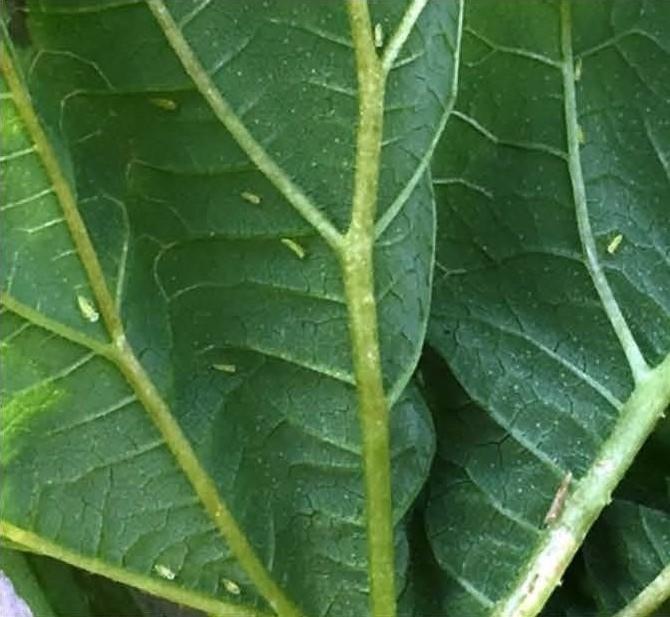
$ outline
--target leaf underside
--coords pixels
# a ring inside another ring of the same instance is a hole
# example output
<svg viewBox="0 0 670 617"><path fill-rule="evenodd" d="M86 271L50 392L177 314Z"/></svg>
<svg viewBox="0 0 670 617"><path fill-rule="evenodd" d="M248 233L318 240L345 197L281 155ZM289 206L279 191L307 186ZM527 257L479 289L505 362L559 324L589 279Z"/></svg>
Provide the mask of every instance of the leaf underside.
<svg viewBox="0 0 670 617"><path fill-rule="evenodd" d="M271 576L310 615L365 613L368 590L360 442L343 287L338 260L319 234L248 157L246 144L236 143L185 72L144 3L52 2L29 8L30 47L18 50L16 64L74 193L131 346ZM0 322L3 400L7 401L3 440L2 520L63 551L73 563L85 558L112 579L127 573L138 587L168 570L185 603L217 598L243 607L266 607L212 523L135 393L114 365L97 351L109 341L96 300L48 174L3 80L3 200L2 285L6 306ZM245 3L167 3L168 10L213 84L257 141L317 210L341 232L348 223L354 167L357 96L352 44L344 6L291 2L256 7ZM392 403L392 458L398 577L403 578L408 559L403 517L426 478L433 452L432 422L416 389L406 386L419 355L428 316L435 223L427 161L446 116L453 87L453 60L458 24L457 2L429 5L413 27L388 78L375 277L385 384ZM407 3L373 3L372 18L390 34L399 24Z"/></svg>
<svg viewBox="0 0 670 617"><path fill-rule="evenodd" d="M437 262L428 342L442 355L477 405L438 408L438 453L426 516L427 533L445 579L441 605L446 614L486 615L511 590L545 533L544 518L563 477L571 471L577 483L596 457L634 386L628 361L611 320L618 307L649 366L657 366L670 351L670 164L670 4L662 2L573 2L570 23L561 22L561 1L510 3L484 0L467 4L457 105L432 161L438 215ZM584 244L595 243L597 264L609 283L617 307L604 305L586 265ZM578 195L573 192L574 170L582 171L591 234L579 236L577 220ZM566 73L575 80L577 126L571 126L566 113ZM613 525L640 515L618 505L612 509ZM568 40L575 64L566 68L561 42ZM578 155L570 161L569 138L581 141ZM664 535L670 530L667 508L658 520ZM668 555L659 553L658 561L668 563ZM645 584L654 576L647 568Z"/></svg>

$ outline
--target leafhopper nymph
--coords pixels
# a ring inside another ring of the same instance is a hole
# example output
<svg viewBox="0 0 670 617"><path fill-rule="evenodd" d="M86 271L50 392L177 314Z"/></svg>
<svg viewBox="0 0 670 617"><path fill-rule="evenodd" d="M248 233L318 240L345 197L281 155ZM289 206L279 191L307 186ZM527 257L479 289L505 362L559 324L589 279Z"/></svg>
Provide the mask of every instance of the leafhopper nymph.
<svg viewBox="0 0 670 617"><path fill-rule="evenodd" d="M607 251L611 256L615 253L621 244L623 240L623 234L618 234L612 238L607 247Z"/></svg>
<svg viewBox="0 0 670 617"><path fill-rule="evenodd" d="M77 295L77 301L78 307L83 317L88 321L95 324L99 319L99 314L94 305L86 296L81 295Z"/></svg>
<svg viewBox="0 0 670 617"><path fill-rule="evenodd" d="M175 572L166 566L159 564L154 565L154 570L158 576L167 580L174 580L176 576Z"/></svg>

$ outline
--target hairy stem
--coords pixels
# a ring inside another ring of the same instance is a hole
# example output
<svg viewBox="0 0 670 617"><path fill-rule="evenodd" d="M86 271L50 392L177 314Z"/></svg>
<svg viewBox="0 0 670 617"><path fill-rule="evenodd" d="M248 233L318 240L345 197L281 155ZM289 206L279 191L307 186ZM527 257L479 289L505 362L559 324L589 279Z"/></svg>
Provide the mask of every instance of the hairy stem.
<svg viewBox="0 0 670 617"><path fill-rule="evenodd" d="M566 501L562 512L531 559L519 582L511 593L496 607L495 617L532 617L538 614L554 589L558 585L565 570L583 542L588 531L603 509L611 500L612 493L670 403L670 354L662 363L643 377L624 406L620 416L609 438L605 441L595 462L580 481L575 491Z"/></svg>
<svg viewBox="0 0 670 617"><path fill-rule="evenodd" d="M359 411L363 440L365 499L371 596L371 612L374 617L393 617L395 613L395 576L390 461L389 410L383 387L373 272L374 223L376 208L382 133L384 86L382 67L376 54L371 34L372 30L367 5L359 0L349 0L348 7L357 64L359 107L355 179L351 223L345 238L345 249L341 256L350 327L354 368L358 393Z"/></svg>

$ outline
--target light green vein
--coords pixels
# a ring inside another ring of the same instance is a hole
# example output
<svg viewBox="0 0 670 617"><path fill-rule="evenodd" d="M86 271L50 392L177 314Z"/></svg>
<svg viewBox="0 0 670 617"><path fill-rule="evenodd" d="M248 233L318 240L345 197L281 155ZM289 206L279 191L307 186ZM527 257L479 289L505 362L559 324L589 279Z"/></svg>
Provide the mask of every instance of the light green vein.
<svg viewBox="0 0 670 617"><path fill-rule="evenodd" d="M627 359L636 382L640 382L647 372L649 368L625 319L610 286L598 257L596 245L590 223L580 152L580 131L578 117L575 84L574 61L572 47L572 29L570 4L563 0L561 13L562 74L563 78L565 123L568 148L568 163L576 211L578 230L586 261L586 265L596 290L609 320L619 340Z"/></svg>
<svg viewBox="0 0 670 617"><path fill-rule="evenodd" d="M430 163L434 150L443 132L447 122L452 113L456 100L458 88L460 60L465 4L466 0L462 0L459 4L459 13L456 45L454 53L453 75L450 95L445 104L444 112L440 120L432 140L409 181L378 220L375 227L376 238L381 237L385 231L401 210L409 198L428 167Z"/></svg>
<svg viewBox="0 0 670 617"><path fill-rule="evenodd" d="M138 360L126 339L114 300L109 290L96 253L78 209L74 194L61 168L56 154L48 139L25 88L3 43L0 47L0 67L9 87L19 114L41 157L42 162L57 195L72 238L86 272L98 306L113 343L107 355L116 365L133 389L160 433L180 468L188 479L206 511L251 580L273 608L283 617L298 617L301 613L286 596L267 571L219 494L215 483L200 463L195 453L162 397Z"/></svg>
<svg viewBox="0 0 670 617"><path fill-rule="evenodd" d="M10 295L4 292L0 292L0 304L4 305L11 312L38 326L63 338L87 348L99 355L104 357L111 358L113 350L111 345L88 336L56 320L51 319L40 312L18 301Z"/></svg>
<svg viewBox="0 0 670 617"><path fill-rule="evenodd" d="M216 617L270 617L267 613L254 608L222 601L182 588L175 584L117 566L113 566L97 558L90 558L69 550L34 533L18 527L7 521L0 521L0 536L18 544L24 549L47 556L130 586L134 587L176 603L189 606L207 612Z"/></svg>
<svg viewBox="0 0 670 617"><path fill-rule="evenodd" d="M147 0L148 5L162 29L167 40L181 62L185 70L220 121L232 135L243 150L256 165L284 196L287 200L332 248L338 253L342 251L344 239L342 235L317 207L288 176L253 136L223 97L214 83L201 64L162 0Z"/></svg>
<svg viewBox="0 0 670 617"><path fill-rule="evenodd" d="M413 0L405 12L398 27L391 37L384 51L381 63L383 71L386 74L390 71L402 48L409 37L428 0Z"/></svg>
<svg viewBox="0 0 670 617"><path fill-rule="evenodd" d="M360 0L347 0L347 6L355 52L358 89L358 118L354 188L350 226L345 237L345 249L341 259L352 346L352 356L357 387L358 404L363 446L363 465L365 492L365 515L368 543L368 567L371 589L370 600L371 614L377 617L394 617L396 613L394 541L391 494L389 408L383 386L373 274L374 224L377 202L384 107L384 76L372 38L372 28L367 3Z"/></svg>

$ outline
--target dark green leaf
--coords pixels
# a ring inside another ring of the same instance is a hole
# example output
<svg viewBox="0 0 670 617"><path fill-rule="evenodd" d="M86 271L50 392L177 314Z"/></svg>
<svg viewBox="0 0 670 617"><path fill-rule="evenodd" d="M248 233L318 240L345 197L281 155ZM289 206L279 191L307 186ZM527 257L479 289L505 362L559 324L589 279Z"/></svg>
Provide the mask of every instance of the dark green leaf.
<svg viewBox="0 0 670 617"><path fill-rule="evenodd" d="M609 614L621 609L635 598L670 562L670 514L621 500L616 500L606 510L589 536L585 549L585 557L589 575L593 583L595 593L603 613Z"/></svg>
<svg viewBox="0 0 670 617"><path fill-rule="evenodd" d="M433 167L438 213L437 265L429 339L478 405L445 415L438 430L442 443L426 518L432 547L453 589L444 606L458 613L465 597L472 603L468 615L487 614L516 588L531 558L548 536L543 521L561 481L569 471L574 475L573 492L598 456L637 380L644 383L645 365L658 366L670 350L670 229L668 225L670 129L670 3L629 0L582 2L538 1L513 3L481 0L467 4L459 96L455 111L436 152ZM655 404L658 414L667 403L667 391ZM667 363L659 383L668 382Z"/></svg>
<svg viewBox="0 0 670 617"><path fill-rule="evenodd" d="M32 4L28 25L33 45L23 65L23 79L56 153L59 170L72 187L130 345L274 581L310 615L365 613L368 584L360 440L345 301L339 264L330 244L349 222L358 109L353 50L344 4L298 3L169 2L166 9L181 29L175 34L204 69L205 88L185 72L147 6L142 2L53 1ZM2 519L17 534L80 566L202 609L245 612L263 604L195 495L178 461L143 409L143 391L133 390L109 359L103 307L90 275L90 262L73 243L50 178L3 83L4 122L2 275L7 309L2 320L2 396L8 402L4 429ZM433 428L421 398L406 386L419 355L428 316L434 230L431 187L426 169L433 144L446 119L453 88L453 57L458 38L458 3L430 3L410 32L386 84L386 109L375 277L385 384L393 406L392 453L398 576L402 582L408 561L403 517L427 476L433 449ZM406 2L374 3L373 19L390 38L408 7ZM241 137L214 112L221 95L252 137ZM274 160L280 172L255 159L256 145Z"/></svg>

